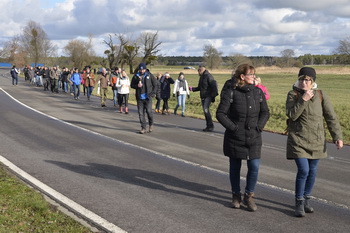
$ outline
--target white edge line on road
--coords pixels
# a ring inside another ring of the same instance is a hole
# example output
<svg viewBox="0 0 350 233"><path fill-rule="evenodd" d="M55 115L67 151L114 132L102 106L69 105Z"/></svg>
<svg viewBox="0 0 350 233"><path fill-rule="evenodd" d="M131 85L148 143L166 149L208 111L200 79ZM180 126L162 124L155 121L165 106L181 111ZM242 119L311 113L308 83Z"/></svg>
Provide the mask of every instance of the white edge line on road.
<svg viewBox="0 0 350 233"><path fill-rule="evenodd" d="M1 87L0 89L15 101L23 106L28 108L36 112L45 116L63 123L91 133L103 137L110 139L129 146L150 152L158 155L164 157L177 161L178 161L195 166L199 167L219 173L227 175L228 173L229 172L225 172L212 168L178 158L165 154L146 148L139 146L123 141L104 135L87 129L81 127L64 121L39 111L19 101L13 97L4 90ZM312 197L312 199L313 199L326 204L330 204L335 206L349 210L350 210L350 208L346 205L333 202L325 200L320 198ZM261 182L258 182L259 185L271 188L272 189L279 190L286 193L294 194L294 191L265 183ZM245 180L245 177L241 177L242 180Z"/></svg>

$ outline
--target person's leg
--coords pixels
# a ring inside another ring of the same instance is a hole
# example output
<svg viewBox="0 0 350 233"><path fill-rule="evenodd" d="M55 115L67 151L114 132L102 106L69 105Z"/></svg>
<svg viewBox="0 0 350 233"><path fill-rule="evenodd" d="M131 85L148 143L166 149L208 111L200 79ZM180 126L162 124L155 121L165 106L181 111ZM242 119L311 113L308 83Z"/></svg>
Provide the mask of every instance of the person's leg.
<svg viewBox="0 0 350 233"><path fill-rule="evenodd" d="M241 159L229 158L229 171L231 187L232 193L240 193L241 189L240 188L240 179L241 165L242 161Z"/></svg>
<svg viewBox="0 0 350 233"><path fill-rule="evenodd" d="M318 165L319 159L308 159L309 170L308 175L306 179L304 192L304 196L310 196L314 185L315 183L317 172Z"/></svg>
<svg viewBox="0 0 350 233"><path fill-rule="evenodd" d="M246 180L246 184L243 202L247 207L248 211L256 211L257 207L254 201L254 192L258 177L259 167L260 163L260 159L253 159L247 161L248 170Z"/></svg>
<svg viewBox="0 0 350 233"><path fill-rule="evenodd" d="M304 158L298 158L300 159L295 159L295 162L297 166L298 171L297 172L295 186L295 216L300 217L304 217L305 215L305 201L304 197L306 182L307 178L309 175L309 164L308 159Z"/></svg>
<svg viewBox="0 0 350 233"><path fill-rule="evenodd" d="M146 132L146 128L145 111L144 100L137 100L137 105L139 117L140 125L141 123L141 128L140 133L142 133L142 134Z"/></svg>
<svg viewBox="0 0 350 233"><path fill-rule="evenodd" d="M152 98L148 99L146 101L146 110L148 118L149 128L149 132L152 132L153 130L153 122L154 124L153 119L154 121L153 117L152 106L153 106L152 102Z"/></svg>
<svg viewBox="0 0 350 233"><path fill-rule="evenodd" d="M182 94L184 95L180 95L182 96L181 100L182 112L182 116L184 116L186 103L186 94Z"/></svg>
<svg viewBox="0 0 350 233"><path fill-rule="evenodd" d="M254 192L256 184L258 179L259 167L260 163L260 159L253 159L251 160L247 160L247 164L248 170L246 180L246 186L245 191L246 193L250 193Z"/></svg>
<svg viewBox="0 0 350 233"><path fill-rule="evenodd" d="M211 102L211 98L209 97L202 99L202 106L206 121L206 129L208 129L203 131L212 131L214 127L214 126L211 115L209 107L210 107Z"/></svg>

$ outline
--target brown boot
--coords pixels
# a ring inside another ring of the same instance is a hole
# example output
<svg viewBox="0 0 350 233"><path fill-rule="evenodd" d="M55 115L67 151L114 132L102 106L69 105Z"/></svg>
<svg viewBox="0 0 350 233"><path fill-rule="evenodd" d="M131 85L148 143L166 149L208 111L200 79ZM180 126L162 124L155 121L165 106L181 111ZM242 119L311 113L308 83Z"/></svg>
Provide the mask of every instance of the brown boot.
<svg viewBox="0 0 350 233"><path fill-rule="evenodd" d="M232 196L232 207L238 209L240 208L240 204L242 200L241 195L241 193L233 193Z"/></svg>
<svg viewBox="0 0 350 233"><path fill-rule="evenodd" d="M254 193L250 192L252 193L245 193L244 196L243 200L243 204L246 205L248 210L251 211L256 211L257 209L257 207L253 199L254 197Z"/></svg>

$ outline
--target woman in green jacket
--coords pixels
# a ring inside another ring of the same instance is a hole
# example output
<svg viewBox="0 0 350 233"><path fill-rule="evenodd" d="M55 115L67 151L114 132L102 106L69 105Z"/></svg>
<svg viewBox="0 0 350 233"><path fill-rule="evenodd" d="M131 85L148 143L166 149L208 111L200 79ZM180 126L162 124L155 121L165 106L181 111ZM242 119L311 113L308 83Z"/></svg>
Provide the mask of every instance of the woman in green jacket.
<svg viewBox="0 0 350 233"><path fill-rule="evenodd" d="M296 205L295 208L295 216L302 217L307 213L313 213L314 209L310 206L309 201L313 186L315 181L319 159L327 157L325 136L324 119L334 142L338 149L343 148L342 134L340 125L332 105L328 97L322 91L317 89L316 78L316 73L314 69L310 67L304 67L299 70L298 80L293 86L293 90L288 92L286 104L286 112L288 119L287 159L291 159L295 160L298 169L296 177L295 190Z"/></svg>

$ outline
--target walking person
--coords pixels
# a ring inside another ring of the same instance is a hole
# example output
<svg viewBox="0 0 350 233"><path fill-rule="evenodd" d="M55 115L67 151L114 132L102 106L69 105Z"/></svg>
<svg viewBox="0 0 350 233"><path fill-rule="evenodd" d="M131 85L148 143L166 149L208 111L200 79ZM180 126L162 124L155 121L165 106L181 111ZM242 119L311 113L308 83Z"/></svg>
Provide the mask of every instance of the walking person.
<svg viewBox="0 0 350 233"><path fill-rule="evenodd" d="M159 71L156 76L156 80L157 80L156 84L157 88L156 93L156 99L155 112L157 113L161 113L160 108L161 101L160 92L161 88L160 90L160 80L162 76L162 75Z"/></svg>
<svg viewBox="0 0 350 233"><path fill-rule="evenodd" d="M199 91L200 93L201 102L206 121L206 128L203 129L204 132L210 132L214 130L214 126L209 108L211 103L215 102L215 98L218 94L218 91L217 84L214 78L205 67L206 66L201 65L200 67L199 65L198 73L200 77L199 79L198 86L196 87L189 87L189 90L194 92Z"/></svg>
<svg viewBox="0 0 350 233"><path fill-rule="evenodd" d="M255 68L247 64L243 64L238 66L233 75L232 79L227 81L222 89L220 102L216 112L216 116L219 122L224 126L225 130L223 146L223 151L225 156L229 157L229 172L232 194L232 204L233 208L241 208L242 198L240 184L240 175L242 160L246 160L248 169L246 177L246 184L244 194L243 203L249 211L257 211L257 206L254 201L254 195L255 187L257 182L261 155L262 140L261 133L269 118L269 109L265 97L260 88L254 86Z"/></svg>
<svg viewBox="0 0 350 233"><path fill-rule="evenodd" d="M41 70L41 74L43 81L44 91L48 91L49 90L49 86L51 86L50 81L50 72L48 68L49 67L43 67L42 72Z"/></svg>
<svg viewBox="0 0 350 233"><path fill-rule="evenodd" d="M18 85L18 76L19 72L15 65L14 64L10 72L12 79L12 85Z"/></svg>
<svg viewBox="0 0 350 233"><path fill-rule="evenodd" d="M141 123L141 130L138 132L141 134L146 134L146 119L145 115L147 114L148 118L149 129L148 132L152 132L154 123L153 117L152 106L152 98L154 98L156 94L157 88L156 83L157 81L153 74L148 71L145 63L140 63L138 67L138 71L133 77L131 83L131 88L135 89L135 92L140 123Z"/></svg>
<svg viewBox="0 0 350 233"><path fill-rule="evenodd" d="M177 104L174 110L174 114L177 115L177 111L180 106L182 107L181 112L182 112L180 116L185 117L185 112L186 96L190 97L189 87L187 81L184 76L184 73L180 71L178 79L175 82L173 93L173 96L177 98Z"/></svg>
<svg viewBox="0 0 350 233"><path fill-rule="evenodd" d="M128 76L127 75L125 70L122 70L121 73L120 77L118 78L116 82L116 86L118 89L118 96L119 112L121 113L125 112L125 114L128 114L128 102L130 89L129 91L130 83L130 81ZM124 111L123 108L123 103L124 105Z"/></svg>
<svg viewBox="0 0 350 233"><path fill-rule="evenodd" d="M113 98L114 106L117 106L118 102L118 87L116 86L117 82L117 80L120 76L119 68L117 67L115 67L111 74L111 77L110 84L112 88L113 94Z"/></svg>
<svg viewBox="0 0 350 233"><path fill-rule="evenodd" d="M96 83L100 82L100 89L101 103L101 107L106 107L106 103L108 91L108 87L110 84L110 78L106 70L106 68L102 68L102 72L101 73L98 77L96 81Z"/></svg>
<svg viewBox="0 0 350 233"><path fill-rule="evenodd" d="M163 101L162 115L170 114L169 110L168 101L170 97L171 88L170 85L173 84L174 84L174 80L171 78L169 73L167 71L162 77L160 81L160 96Z"/></svg>
<svg viewBox="0 0 350 233"><path fill-rule="evenodd" d="M288 119L287 157L287 159L296 161L297 171L295 185L295 217L304 217L306 213L313 213L314 211L309 202L316 177L319 160L327 157L325 136L324 119L337 149L341 149L343 146L342 134L341 127L329 98L323 91L317 88L316 79L316 71L310 67L304 67L300 69L297 82L293 85L292 90L288 92L286 103L286 112Z"/></svg>
<svg viewBox="0 0 350 233"><path fill-rule="evenodd" d="M87 100L89 101L92 94L94 88L96 84L94 74L91 72L90 67L86 67L86 71L83 75L84 85L87 90Z"/></svg>
<svg viewBox="0 0 350 233"><path fill-rule="evenodd" d="M54 66L50 71L51 88L51 92L54 93L58 93L58 88L59 74L58 70L56 66Z"/></svg>
<svg viewBox="0 0 350 233"><path fill-rule="evenodd" d="M70 80L73 84L74 99L77 100L79 99L80 93L81 77L79 73L79 69L78 68L74 68L73 70L73 74L71 75Z"/></svg>

